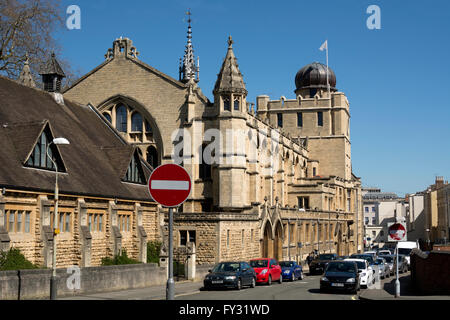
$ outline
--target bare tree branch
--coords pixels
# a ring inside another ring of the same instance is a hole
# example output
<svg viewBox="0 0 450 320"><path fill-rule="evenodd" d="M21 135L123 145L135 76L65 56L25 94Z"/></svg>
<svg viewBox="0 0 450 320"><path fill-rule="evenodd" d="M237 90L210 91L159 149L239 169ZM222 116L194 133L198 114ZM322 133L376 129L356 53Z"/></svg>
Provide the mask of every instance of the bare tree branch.
<svg viewBox="0 0 450 320"><path fill-rule="evenodd" d="M0 0L0 73L14 79L18 77L23 67L24 62L28 56L31 70L36 82L40 83L39 69L50 57L51 53L55 52L66 74L72 81L76 77L70 64L60 56L61 49L54 37L54 32L64 27L64 19L60 8L61 0Z"/></svg>

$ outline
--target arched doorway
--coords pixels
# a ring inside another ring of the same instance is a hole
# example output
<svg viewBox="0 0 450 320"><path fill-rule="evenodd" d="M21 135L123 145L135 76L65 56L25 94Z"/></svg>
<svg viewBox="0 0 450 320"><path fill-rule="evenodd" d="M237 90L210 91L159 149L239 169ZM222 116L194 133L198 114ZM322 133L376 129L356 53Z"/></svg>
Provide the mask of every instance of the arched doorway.
<svg viewBox="0 0 450 320"><path fill-rule="evenodd" d="M280 221L278 221L276 225L274 236L274 240L273 245L274 251L273 258L274 258L278 261L282 260L282 238L283 240L282 227Z"/></svg>
<svg viewBox="0 0 450 320"><path fill-rule="evenodd" d="M272 232L270 223L267 221L264 228L262 244L261 249L261 256L264 257L268 258L272 257L272 252L273 246L272 242L273 242Z"/></svg>

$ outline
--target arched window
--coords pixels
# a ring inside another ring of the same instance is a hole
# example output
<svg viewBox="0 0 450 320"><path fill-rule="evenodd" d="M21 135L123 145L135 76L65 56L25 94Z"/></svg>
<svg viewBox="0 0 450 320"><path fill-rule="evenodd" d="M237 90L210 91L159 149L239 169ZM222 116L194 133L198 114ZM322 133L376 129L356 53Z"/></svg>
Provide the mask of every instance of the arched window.
<svg viewBox="0 0 450 320"><path fill-rule="evenodd" d="M127 132L127 110L125 106L123 105L119 105L116 110L116 129L120 132Z"/></svg>
<svg viewBox="0 0 450 320"><path fill-rule="evenodd" d="M239 96L235 96L234 99L234 110L237 110L238 112L240 105L240 98Z"/></svg>
<svg viewBox="0 0 450 320"><path fill-rule="evenodd" d="M199 166L199 175L200 179L210 179L211 177L211 164L206 163L211 161L207 161L204 156L204 151L207 146L206 144L202 144L202 145L199 150L200 152L201 162Z"/></svg>
<svg viewBox="0 0 450 320"><path fill-rule="evenodd" d="M111 124L112 122L112 121L111 117L109 113L104 113L103 115Z"/></svg>
<svg viewBox="0 0 450 320"><path fill-rule="evenodd" d="M147 150L147 162L154 168L158 167L159 164L158 153L155 147L154 146L150 146Z"/></svg>
<svg viewBox="0 0 450 320"><path fill-rule="evenodd" d="M226 97L223 98L224 110L227 111L231 111L230 98Z"/></svg>
<svg viewBox="0 0 450 320"><path fill-rule="evenodd" d="M137 112L134 112L131 119L131 124L132 128L131 129L132 132L142 132L143 124L143 122L141 114Z"/></svg>
<svg viewBox="0 0 450 320"><path fill-rule="evenodd" d="M147 120L145 122L145 129L146 133L151 134L153 134L153 130L151 126Z"/></svg>

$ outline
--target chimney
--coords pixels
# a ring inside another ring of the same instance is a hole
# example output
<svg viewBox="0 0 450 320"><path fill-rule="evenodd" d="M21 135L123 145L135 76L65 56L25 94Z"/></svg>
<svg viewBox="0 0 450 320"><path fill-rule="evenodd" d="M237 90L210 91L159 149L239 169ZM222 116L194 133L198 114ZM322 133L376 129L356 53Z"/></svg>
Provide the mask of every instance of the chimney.
<svg viewBox="0 0 450 320"><path fill-rule="evenodd" d="M42 77L42 81L44 85L44 90L48 92L55 93L61 93L61 81L65 76L64 72L56 59L55 55L56 54L52 53L51 57L44 65L41 69L40 74Z"/></svg>

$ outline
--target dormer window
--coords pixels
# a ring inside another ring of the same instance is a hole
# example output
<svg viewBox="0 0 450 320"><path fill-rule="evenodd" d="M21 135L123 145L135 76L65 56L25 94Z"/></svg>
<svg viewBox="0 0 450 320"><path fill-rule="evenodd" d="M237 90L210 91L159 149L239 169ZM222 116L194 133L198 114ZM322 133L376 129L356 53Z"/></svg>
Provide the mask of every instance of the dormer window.
<svg viewBox="0 0 450 320"><path fill-rule="evenodd" d="M36 168L53 171L57 171L56 170L55 166L51 159L56 163L58 168L58 172L65 172L65 168L61 158L55 144L50 144L53 140L50 130L48 126L46 126L38 140L32 152L27 160L25 164L26 166ZM47 153L47 148L48 149L48 156ZM47 147L50 145L50 148Z"/></svg>
<svg viewBox="0 0 450 320"><path fill-rule="evenodd" d="M145 182L145 178L141 164L139 157L137 152L135 152L130 162L124 181L133 183L144 184Z"/></svg>

